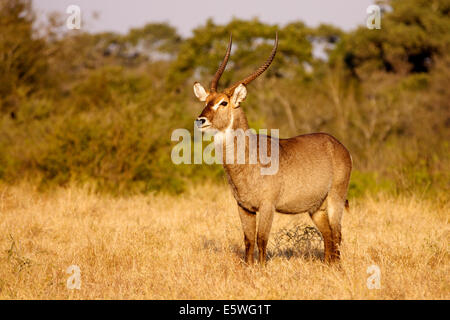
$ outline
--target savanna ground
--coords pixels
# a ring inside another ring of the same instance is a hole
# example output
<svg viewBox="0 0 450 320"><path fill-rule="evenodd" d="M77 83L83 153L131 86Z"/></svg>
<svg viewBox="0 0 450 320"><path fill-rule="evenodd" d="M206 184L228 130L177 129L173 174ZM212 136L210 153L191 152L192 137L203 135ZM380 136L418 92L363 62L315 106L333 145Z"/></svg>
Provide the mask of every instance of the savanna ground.
<svg viewBox="0 0 450 320"><path fill-rule="evenodd" d="M364 24L347 31L326 23L312 28L299 20L273 25L257 20L234 19L223 25L209 19L194 29L191 36L183 37L172 24L149 21L124 33L91 33L86 30L66 30L66 11L55 12L46 18L34 9L32 0L0 0L0 299L328 299L450 299L449 267L450 111L450 2L446 0L385 0L381 30L369 30ZM223 181L224 173L220 166L174 165L170 156L176 142L170 139L173 130L183 128L193 131L193 122L203 109L192 93L193 82L209 83L225 51L229 35L233 34L233 54L218 88L226 88L256 70L270 53L276 31L280 38L276 59L267 71L250 85L248 97L243 105L252 129L279 129L281 139L311 132L328 132L341 141L349 150L355 163L349 188L350 211L343 216L342 268L322 264L322 240L307 216L276 216L269 249L268 266L247 267L243 262L243 236L235 202ZM67 290L67 269L70 265L80 266L81 290ZM368 266L377 265L381 271L381 289L367 289ZM313 53L323 46L326 59ZM295 2L297 11L307 5Z"/></svg>
<svg viewBox="0 0 450 320"><path fill-rule="evenodd" d="M38 192L30 185L24 184L16 186L0 185L0 299L292 299L450 299L448 202L438 203L415 196L394 197L381 194L359 198L350 202L351 209L343 217L342 268L325 265L322 261L322 243L306 215L289 216L276 214L269 247L269 261L264 269L260 266L248 267L243 262L243 236L235 202L226 185L212 184L193 188L180 196L162 195L140 195L129 197L113 197L92 193L86 188L68 187L46 192ZM67 290L66 283L70 275L65 271L72 264L81 268L81 290ZM367 268L371 265L378 265L381 271L381 289L367 289Z"/></svg>

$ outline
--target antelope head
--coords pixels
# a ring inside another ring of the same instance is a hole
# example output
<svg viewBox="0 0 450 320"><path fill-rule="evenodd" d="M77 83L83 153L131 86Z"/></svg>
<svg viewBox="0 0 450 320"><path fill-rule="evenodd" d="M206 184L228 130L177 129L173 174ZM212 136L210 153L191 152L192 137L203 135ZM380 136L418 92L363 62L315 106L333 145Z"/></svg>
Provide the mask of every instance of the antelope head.
<svg viewBox="0 0 450 320"><path fill-rule="evenodd" d="M222 92L217 92L217 87L219 80L225 69L230 55L232 43L232 37L230 36L228 47L225 55L211 82L209 91L204 88L199 82L194 83L194 92L196 96L200 101L205 102L205 106L202 112L196 121L196 126L202 131L214 129L220 132L233 128L233 122L235 110L240 107L240 103L246 98L247 92L246 86L252 81L262 74L271 64L276 54L278 43L278 34L276 34L275 43L270 56L263 65L250 75L244 79L237 82Z"/></svg>

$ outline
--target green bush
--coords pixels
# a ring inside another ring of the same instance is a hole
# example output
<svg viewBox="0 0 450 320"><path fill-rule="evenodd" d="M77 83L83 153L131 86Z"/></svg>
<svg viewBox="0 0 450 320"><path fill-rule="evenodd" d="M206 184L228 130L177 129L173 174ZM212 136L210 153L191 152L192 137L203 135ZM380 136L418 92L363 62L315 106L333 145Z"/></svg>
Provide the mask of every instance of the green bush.
<svg viewBox="0 0 450 320"><path fill-rule="evenodd" d="M282 138L312 132L328 132L340 140L352 153L354 168L350 184L349 197L359 197L368 192L417 192L421 194L444 194L449 182L450 93L448 87L450 73L448 4L444 1L398 0L390 2L393 10L384 14L382 33L362 27L348 33L327 25L311 28L299 21L280 27L255 20L248 21L236 19L225 25L218 25L210 20L195 30L190 38L182 39L173 27L158 23L135 29L124 35L109 33L68 33L58 38L50 31L59 26L50 25L48 34L37 36L32 33L33 13L22 14L24 9L31 10L30 2L25 0L4 0L8 7L0 13L0 179L11 184L29 178L44 188L72 183L93 185L97 191L118 194L144 193L158 191L180 193L191 183L202 183L207 179L224 181L224 173L221 165L173 165L170 156L175 143L170 141L172 130L179 128L193 129L193 122L204 106L192 96L193 81L209 82L225 50L229 33L233 32L235 47L228 67L221 80L220 87L224 87L252 72L267 56L271 48L275 31L279 30L280 42L276 59L267 72L248 87L248 97L243 105L252 128L278 129ZM328 43L329 61L325 62L313 57L311 40Z"/></svg>
<svg viewBox="0 0 450 320"><path fill-rule="evenodd" d="M363 196L367 193L379 193L377 192L391 193L395 192L395 185L393 181L381 177L375 172L362 172L358 170L353 170L350 181L348 195L349 199Z"/></svg>

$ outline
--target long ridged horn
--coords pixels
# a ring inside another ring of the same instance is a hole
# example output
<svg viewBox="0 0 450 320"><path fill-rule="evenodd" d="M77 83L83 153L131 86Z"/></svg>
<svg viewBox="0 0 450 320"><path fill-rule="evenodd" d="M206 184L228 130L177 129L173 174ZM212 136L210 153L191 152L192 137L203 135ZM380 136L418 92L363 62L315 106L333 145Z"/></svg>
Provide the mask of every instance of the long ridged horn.
<svg viewBox="0 0 450 320"><path fill-rule="evenodd" d="M275 43L270 56L263 65L250 75L244 79L238 82L237 82L227 89L224 91L229 95L231 95L236 87L237 87L241 84L247 85L248 84L259 76L269 67L273 60L276 54L278 45L278 33L276 33Z"/></svg>
<svg viewBox="0 0 450 320"><path fill-rule="evenodd" d="M230 55L232 43L232 36L230 33L230 38L227 50L222 62L219 67L214 76L211 82L210 88L210 92L216 92L217 86L220 79L226 67Z"/></svg>

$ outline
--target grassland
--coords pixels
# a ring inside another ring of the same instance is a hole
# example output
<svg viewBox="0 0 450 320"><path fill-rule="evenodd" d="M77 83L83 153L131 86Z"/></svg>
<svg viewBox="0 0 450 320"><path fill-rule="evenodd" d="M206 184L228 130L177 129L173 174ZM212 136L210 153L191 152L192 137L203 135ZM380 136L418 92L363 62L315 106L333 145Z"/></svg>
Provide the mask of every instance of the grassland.
<svg viewBox="0 0 450 320"><path fill-rule="evenodd" d="M235 203L227 187L219 185L209 185L195 188L180 196L154 195L115 198L91 193L87 188L70 187L42 193L25 184L18 186L0 186L0 299L347 299L449 299L449 207L447 202L436 203L416 197L367 196L350 202L351 211L344 216L343 227L342 268L326 265L321 261L322 243L313 230L308 217L276 215L271 238L268 264L264 269L259 266L249 267L243 263L243 246L242 233ZM69 276L65 270L71 265L78 265L81 270L81 290L67 290L66 283ZM381 268L381 289L367 289L367 267L374 264Z"/></svg>

